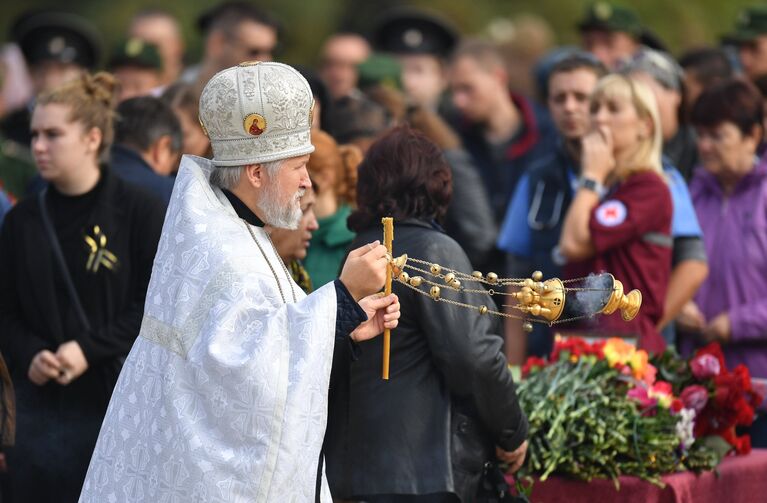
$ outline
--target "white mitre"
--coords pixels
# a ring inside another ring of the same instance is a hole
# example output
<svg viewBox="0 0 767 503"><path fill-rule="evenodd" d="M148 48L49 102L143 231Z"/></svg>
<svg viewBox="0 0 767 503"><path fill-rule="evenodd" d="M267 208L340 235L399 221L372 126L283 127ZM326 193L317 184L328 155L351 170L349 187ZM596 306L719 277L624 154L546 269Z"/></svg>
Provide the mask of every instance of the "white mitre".
<svg viewBox="0 0 767 503"><path fill-rule="evenodd" d="M227 69L216 74L205 87L200 99L199 113L201 125L210 139L214 155L213 164L217 166L243 166L310 154L314 151L310 136L314 101L310 86L300 73L288 65L272 62L254 62Z"/></svg>

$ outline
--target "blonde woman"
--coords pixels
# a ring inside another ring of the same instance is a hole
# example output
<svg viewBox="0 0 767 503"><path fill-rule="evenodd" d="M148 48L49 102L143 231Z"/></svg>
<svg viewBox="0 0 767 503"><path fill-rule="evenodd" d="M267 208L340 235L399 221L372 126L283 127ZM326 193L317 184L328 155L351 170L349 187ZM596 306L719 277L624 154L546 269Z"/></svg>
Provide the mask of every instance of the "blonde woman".
<svg viewBox="0 0 767 503"><path fill-rule="evenodd" d="M637 336L640 346L652 352L663 351L665 343L656 326L663 314L663 307L671 269L671 227L673 206L670 192L662 174L661 161L662 138L656 103L651 91L642 84L622 75L609 75L600 80L591 100L592 130L582 140L582 164L578 190L566 216L559 244L559 254L566 260L565 276L574 277L605 271L613 273L627 291L636 288L643 293L643 305L637 318L630 324L623 323L617 314L599 318L599 330L615 334L621 332Z"/></svg>

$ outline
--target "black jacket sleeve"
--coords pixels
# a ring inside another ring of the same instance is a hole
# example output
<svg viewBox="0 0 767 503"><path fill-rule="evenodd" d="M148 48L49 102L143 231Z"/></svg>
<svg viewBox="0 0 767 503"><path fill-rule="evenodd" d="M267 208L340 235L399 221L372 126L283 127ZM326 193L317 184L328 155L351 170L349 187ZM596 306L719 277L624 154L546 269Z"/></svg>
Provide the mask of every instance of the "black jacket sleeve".
<svg viewBox="0 0 767 503"><path fill-rule="evenodd" d="M422 326L436 365L444 377L451 392L459 397L469 397L473 400L482 421L497 445L508 451L516 449L526 438L528 427L527 419L519 405L512 376L503 351L503 339L495 329L501 325L489 315L484 315L442 302L436 302L424 295L416 295ZM449 238L433 240L425 254L431 260L460 271L471 271L469 260L457 244ZM485 305L492 310L497 309L489 296L458 292L446 286L442 290L442 297L477 306Z"/></svg>
<svg viewBox="0 0 767 503"><path fill-rule="evenodd" d="M514 450L524 441L527 434L527 419L519 404L514 384L503 350L503 339L494 328L500 326L488 315L480 315L477 311L471 312L466 309L442 302L438 302L419 294L417 300L425 333L437 367L442 373L451 392L460 397L472 398L483 423L497 445L508 451ZM438 239L431 243L426 253L429 260L448 264L458 271L470 271L471 264L462 249L450 239ZM489 296L458 292L446 286L442 290L442 297L477 306L484 305L494 311L496 307Z"/></svg>
<svg viewBox="0 0 767 503"><path fill-rule="evenodd" d="M15 372L25 373L37 353L44 349L54 350L51 344L47 343L44 338L34 332L24 320L20 300L18 279L17 275L21 265L17 263L14 245L18 243L18 234L22 230L15 224L17 213L12 210L8 215L0 232L0 349L8 362L10 368Z"/></svg>
<svg viewBox="0 0 767 503"><path fill-rule="evenodd" d="M356 360L358 355L359 347L350 337L351 332L355 330L359 325L367 320L367 316L365 312L361 307L354 299L346 287L340 280L336 279L334 283L337 301L336 328L335 334L336 340L335 348L339 350L344 349L348 346L349 354L352 360ZM334 351L334 363L339 357L339 351Z"/></svg>
<svg viewBox="0 0 767 503"><path fill-rule="evenodd" d="M90 334L83 334L75 339L80 345L87 360L91 365L109 359L127 355L131 348L140 330L148 286L164 220L165 206L160 200L154 197L145 196L137 199L130 223L131 229L131 260L133 264L132 291L131 300L122 312L118 313L113 320L100 327L95 327Z"/></svg>

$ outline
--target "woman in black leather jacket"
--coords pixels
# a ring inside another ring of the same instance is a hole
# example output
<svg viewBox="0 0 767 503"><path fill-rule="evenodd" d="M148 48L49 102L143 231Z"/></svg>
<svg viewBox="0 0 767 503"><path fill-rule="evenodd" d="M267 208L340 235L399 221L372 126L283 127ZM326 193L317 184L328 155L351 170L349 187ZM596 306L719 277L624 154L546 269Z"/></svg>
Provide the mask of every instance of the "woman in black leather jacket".
<svg viewBox="0 0 767 503"><path fill-rule="evenodd" d="M331 378L328 427L324 449L329 483L335 498L363 500L369 502L474 502L485 463L500 457L516 469L522 464L526 448L527 419L519 407L514 385L502 348L501 328L498 320L433 300L395 282L393 289L399 296L402 308L399 328L391 334L390 381L381 380L382 339L361 343L351 358L335 358ZM355 243L364 243L381 237L381 216L391 216L395 218L394 257L404 253L460 271L472 271L472 267L462 248L435 223L444 215L451 195L451 174L439 148L421 134L400 126L373 144L359 169L358 210L349 217L349 227L358 232ZM458 291L444 296L476 305L478 300Z"/></svg>

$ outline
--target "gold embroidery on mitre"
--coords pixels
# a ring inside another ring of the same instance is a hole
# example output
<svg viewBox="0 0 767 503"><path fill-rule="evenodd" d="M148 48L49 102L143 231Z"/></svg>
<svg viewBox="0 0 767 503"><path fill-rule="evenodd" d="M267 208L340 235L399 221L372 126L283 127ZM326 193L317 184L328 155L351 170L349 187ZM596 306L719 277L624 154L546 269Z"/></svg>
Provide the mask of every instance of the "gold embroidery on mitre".
<svg viewBox="0 0 767 503"><path fill-rule="evenodd" d="M94 273L98 272L101 265L110 270L115 270L119 265L118 258L106 248L107 242L107 238L98 225L93 226L93 235L85 234L84 239L90 250L90 254L86 263L86 271Z"/></svg>
<svg viewBox="0 0 767 503"><path fill-rule="evenodd" d="M258 136L262 134L265 130L267 126L265 118L259 114L253 113L246 116L243 121L245 131L249 134L254 136Z"/></svg>
<svg viewBox="0 0 767 503"><path fill-rule="evenodd" d="M315 109L316 102L313 98L310 108L309 113L309 127L311 128L313 124L314 113Z"/></svg>
<svg viewBox="0 0 767 503"><path fill-rule="evenodd" d="M244 67L253 66L257 65L261 63L261 61L253 60L249 61L247 61L239 63L237 66L240 67Z"/></svg>
<svg viewBox="0 0 767 503"><path fill-rule="evenodd" d="M202 130L206 137L210 137L209 136L207 129L204 124L200 116L198 114L198 121L202 129Z"/></svg>

